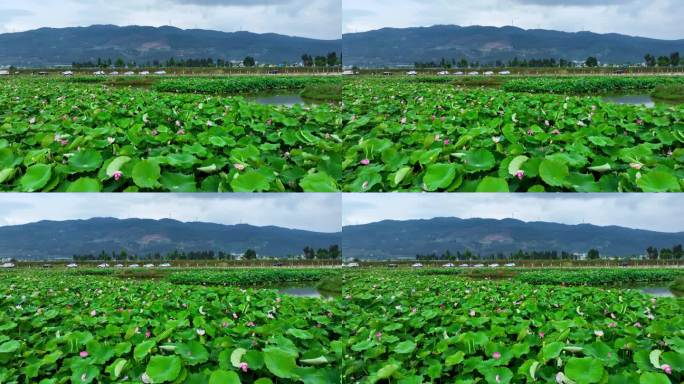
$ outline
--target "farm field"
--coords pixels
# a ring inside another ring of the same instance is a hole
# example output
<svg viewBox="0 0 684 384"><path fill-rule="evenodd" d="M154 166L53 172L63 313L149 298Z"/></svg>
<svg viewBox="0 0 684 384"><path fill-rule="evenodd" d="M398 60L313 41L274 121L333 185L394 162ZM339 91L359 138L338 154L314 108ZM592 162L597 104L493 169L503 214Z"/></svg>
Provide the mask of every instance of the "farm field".
<svg viewBox="0 0 684 384"><path fill-rule="evenodd" d="M683 299L650 297L636 290L589 287L565 287L550 282L540 285L532 285L516 281L461 278L455 275L432 275L400 270L390 275L384 269L347 274L344 286L345 307L356 315L346 321L352 332L346 344L350 357L344 360L343 382L373 383L378 382L409 383L527 383L679 383L684 378Z"/></svg>
<svg viewBox="0 0 684 384"><path fill-rule="evenodd" d="M160 92L150 89L101 84L99 79L79 78L67 79L20 78L0 80L0 191L98 191L243 192L266 191L307 191L330 192L338 189L342 140L337 136L340 120L338 103L284 106L264 105L249 101L240 95L246 90L293 89L337 82L335 78L298 77L294 78L251 77L211 80L199 78L163 79L151 87L183 92L179 93ZM238 93L231 96L223 93Z"/></svg>
<svg viewBox="0 0 684 384"><path fill-rule="evenodd" d="M0 284L0 381L4 383L23 382L44 383L172 383L339 383L343 344L340 339L346 334L341 320L346 312L337 299L295 297L278 293L276 289L252 288L252 284L274 279L285 281L299 281L330 276L330 272L306 271L241 270L215 275L236 287L204 286L197 271L185 271L185 280L173 282L166 279L118 278L97 270L67 272L25 271L0 272L3 278ZM212 277L212 272L202 271L203 277ZM191 280L188 275L193 273L199 279Z"/></svg>
<svg viewBox="0 0 684 384"><path fill-rule="evenodd" d="M533 92L545 89L569 93L594 93L598 90L649 89L665 82L684 82L683 78L605 78L529 79L507 80L501 87L526 92L515 92L485 87L459 87L448 77L360 78L345 82L342 136L346 143L340 186L344 191L363 192L399 191L515 192L681 192L683 179L684 105L656 105L652 107L607 103L597 96L575 96Z"/></svg>

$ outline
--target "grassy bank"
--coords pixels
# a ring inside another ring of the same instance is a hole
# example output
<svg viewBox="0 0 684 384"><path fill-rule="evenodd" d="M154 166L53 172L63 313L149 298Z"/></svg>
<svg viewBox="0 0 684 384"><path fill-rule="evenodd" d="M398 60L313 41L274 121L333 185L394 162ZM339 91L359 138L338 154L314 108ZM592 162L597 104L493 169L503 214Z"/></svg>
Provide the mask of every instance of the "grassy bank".
<svg viewBox="0 0 684 384"><path fill-rule="evenodd" d="M654 99L664 100L669 102L684 103L684 84L671 84L669 85L662 85L655 88L651 94Z"/></svg>
<svg viewBox="0 0 684 384"><path fill-rule="evenodd" d="M320 101L327 102L331 101L338 102L342 100L342 86L341 82L337 83L321 84L311 85L305 88L300 94L303 98L316 101Z"/></svg>
<svg viewBox="0 0 684 384"><path fill-rule="evenodd" d="M670 285L670 289L673 291L680 292L684 293L684 277L679 277Z"/></svg>

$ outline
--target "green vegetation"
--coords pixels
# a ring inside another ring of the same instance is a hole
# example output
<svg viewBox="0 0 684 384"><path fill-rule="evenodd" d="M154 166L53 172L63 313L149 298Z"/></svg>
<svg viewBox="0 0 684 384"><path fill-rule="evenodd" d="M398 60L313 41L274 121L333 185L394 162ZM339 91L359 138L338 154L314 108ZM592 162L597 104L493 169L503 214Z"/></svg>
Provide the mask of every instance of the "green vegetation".
<svg viewBox="0 0 684 384"><path fill-rule="evenodd" d="M243 192L262 191L335 191L340 173L341 140L337 136L340 118L338 108L327 104L304 108L298 105L288 108L261 105L247 102L241 97L228 98L186 94L176 95L137 89L97 87L49 80L15 79L0 83L0 191L166 191L179 192L202 191L210 192L225 191Z"/></svg>
<svg viewBox="0 0 684 384"><path fill-rule="evenodd" d="M651 94L654 99L663 100L678 103L684 103L684 84L672 84L670 85L661 85L656 87Z"/></svg>
<svg viewBox="0 0 684 384"><path fill-rule="evenodd" d="M338 102L342 101L342 83L332 83L330 84L325 84L311 85L306 87L300 94L304 99L317 101L322 102Z"/></svg>
<svg viewBox="0 0 684 384"><path fill-rule="evenodd" d="M516 278L520 281L533 284L587 285L612 285L659 282L669 282L680 276L684 276L684 271L664 269L589 269L585 270L546 270L520 273Z"/></svg>
<svg viewBox="0 0 684 384"><path fill-rule="evenodd" d="M670 285L670 289L677 292L682 293L684 293L684 276L680 277L679 277Z"/></svg>
<svg viewBox="0 0 684 384"><path fill-rule="evenodd" d="M271 77L267 76L237 76L235 77L227 77L211 78L193 77L166 79L157 81L154 85L155 90L164 92L187 93L224 94L234 94L257 93L266 91L281 90L289 90L302 89L310 85L333 84L340 84L341 80L338 76L320 77L294 76L275 76Z"/></svg>
<svg viewBox="0 0 684 384"><path fill-rule="evenodd" d="M633 290L612 290L584 287L533 286L521 283L461 280L450 276L422 276L406 273L385 274L353 274L344 282L345 310L351 314L345 325L354 331L345 342L347 358L343 362L343 382L365 383L386 382L399 383L444 382L467 383L607 383L678 383L684 379L684 350L682 302L672 298L651 298Z"/></svg>
<svg viewBox="0 0 684 384"><path fill-rule="evenodd" d="M540 93L575 94L592 94L639 90L652 90L660 85L669 85L673 84L680 85L684 84L684 78L680 77L646 76L637 77L607 76L586 76L582 77L530 77L510 80L503 84L502 89L506 91L517 92Z"/></svg>
<svg viewBox="0 0 684 384"><path fill-rule="evenodd" d="M339 339L346 334L341 319L346 313L337 300L324 300L277 295L276 291L172 284L162 281L136 281L31 272L27 273L4 273L0 290L0 383L139 383L143 382L156 383L338 383L340 378L343 344Z"/></svg>
<svg viewBox="0 0 684 384"><path fill-rule="evenodd" d="M392 191L458 191L463 192L556 191L596 192L633 191L656 192L681 191L684 177L684 108L659 106L652 108L604 103L599 98L520 94L487 89L458 90L447 84L435 84L362 78L345 83L344 91L346 103L342 113L343 127L340 135L346 143L342 169L341 188L346 191L363 192Z"/></svg>
<svg viewBox="0 0 684 384"><path fill-rule="evenodd" d="M336 274L330 270L316 269L245 269L223 270L208 270L196 269L194 270L172 273L167 277L167 281L176 284L226 285L248 286L270 284L278 284L286 282L299 282L318 281Z"/></svg>

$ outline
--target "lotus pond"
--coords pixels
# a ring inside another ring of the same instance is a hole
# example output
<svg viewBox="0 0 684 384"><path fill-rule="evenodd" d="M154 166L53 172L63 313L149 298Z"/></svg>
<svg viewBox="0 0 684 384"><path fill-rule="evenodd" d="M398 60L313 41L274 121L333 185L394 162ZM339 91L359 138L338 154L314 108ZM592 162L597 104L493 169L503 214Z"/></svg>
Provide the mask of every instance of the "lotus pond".
<svg viewBox="0 0 684 384"><path fill-rule="evenodd" d="M550 383L680 383L684 377L684 320L682 299L650 297L634 290L607 289L587 287L536 286L518 282L472 280L446 275L433 276L399 272L394 274L360 273L349 274L344 286L345 308L356 315L345 320L346 326L353 331L345 345L348 357L343 360L343 382L373 383L378 382L407 383Z"/></svg>
<svg viewBox="0 0 684 384"><path fill-rule="evenodd" d="M107 276L88 276L42 272L4 273L0 288L0 383L109 383L260 383L339 383L343 344L341 340L346 332L341 326L345 311L337 299L325 300L280 294L275 290L215 286L179 285L162 281L122 280Z"/></svg>
<svg viewBox="0 0 684 384"><path fill-rule="evenodd" d="M346 143L342 169L341 187L346 191L365 192L389 191L534 192L550 191L601 192L652 192L681 191L684 178L684 105L674 106L657 105L653 108L604 102L600 98L512 92L484 88L468 89L445 83L359 78L345 83L342 137Z"/></svg>
<svg viewBox="0 0 684 384"><path fill-rule="evenodd" d="M59 79L20 79L0 82L0 191L140 191L205 192L302 191L330 192L338 189L336 181L341 175L342 140L337 136L341 120L338 107L332 104L284 107L257 104L242 97L160 93L148 90L66 82Z"/></svg>

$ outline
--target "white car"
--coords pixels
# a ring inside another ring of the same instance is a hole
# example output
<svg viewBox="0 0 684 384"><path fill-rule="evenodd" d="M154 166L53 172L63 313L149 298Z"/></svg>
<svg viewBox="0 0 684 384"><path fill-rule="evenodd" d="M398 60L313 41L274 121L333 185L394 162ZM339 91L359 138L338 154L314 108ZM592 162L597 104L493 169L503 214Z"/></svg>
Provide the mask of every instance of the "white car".
<svg viewBox="0 0 684 384"><path fill-rule="evenodd" d="M11 263L7 262L9 263L3 263L1 266L0 264L0 268L15 268L15 264Z"/></svg>
<svg viewBox="0 0 684 384"><path fill-rule="evenodd" d="M469 264L462 264L460 265L459 266L459 267L466 268L470 267L469 266Z"/></svg>
<svg viewBox="0 0 684 384"><path fill-rule="evenodd" d="M483 73L485 74L483 75L487 76L491 76L495 73L492 71L487 71Z"/></svg>
<svg viewBox="0 0 684 384"><path fill-rule="evenodd" d="M94 74L92 75L99 76L104 76L106 75L104 71L96 71L92 73Z"/></svg>
<svg viewBox="0 0 684 384"><path fill-rule="evenodd" d="M446 263L448 264L444 264L443 267L448 268L452 268L456 266L452 263Z"/></svg>
<svg viewBox="0 0 684 384"><path fill-rule="evenodd" d="M507 70L505 71L501 71L497 74L502 75L510 75L511 73L511 72Z"/></svg>
<svg viewBox="0 0 684 384"><path fill-rule="evenodd" d="M346 70L342 72L342 75L347 76L351 76L355 75L354 71L350 70Z"/></svg>
<svg viewBox="0 0 684 384"><path fill-rule="evenodd" d="M350 263L341 265L344 267L350 268L354 268L359 267L359 264L354 262Z"/></svg>
<svg viewBox="0 0 684 384"><path fill-rule="evenodd" d="M155 75L165 75L168 73L165 71L162 70L154 72Z"/></svg>
<svg viewBox="0 0 684 384"><path fill-rule="evenodd" d="M171 267L171 264L167 263L162 263L164 264L160 264L159 267L166 268Z"/></svg>
<svg viewBox="0 0 684 384"><path fill-rule="evenodd" d="M103 264L99 264L98 267L99 268L109 268L109 264L105 263L101 263Z"/></svg>
<svg viewBox="0 0 684 384"><path fill-rule="evenodd" d="M115 76L119 75L119 72L117 71L113 71L108 75Z"/></svg>
<svg viewBox="0 0 684 384"><path fill-rule="evenodd" d="M69 77L74 75L75 74L71 71L64 71L66 72L62 72L62 75L66 77Z"/></svg>
<svg viewBox="0 0 684 384"><path fill-rule="evenodd" d="M130 76L135 75L135 72L131 71L128 71L123 74L126 76Z"/></svg>
<svg viewBox="0 0 684 384"><path fill-rule="evenodd" d="M472 71L467 74L469 75L479 75L479 72L477 71Z"/></svg>
<svg viewBox="0 0 684 384"><path fill-rule="evenodd" d="M138 264L133 264L129 265L129 268L138 268L141 266Z"/></svg>
<svg viewBox="0 0 684 384"><path fill-rule="evenodd" d="M0 76L9 76L10 74L11 73L7 70L0 70Z"/></svg>
<svg viewBox="0 0 684 384"><path fill-rule="evenodd" d="M484 264L476 264L472 267L476 268L480 268L484 267Z"/></svg>
<svg viewBox="0 0 684 384"><path fill-rule="evenodd" d="M416 268L421 268L424 266L420 263L416 263L411 265L413 266L411 267Z"/></svg>
<svg viewBox="0 0 684 384"><path fill-rule="evenodd" d="M125 266L122 264L116 264L115 267L117 268L121 268Z"/></svg>
<svg viewBox="0 0 684 384"><path fill-rule="evenodd" d="M148 71L142 71L138 74L144 76L151 74L150 73L149 71Z"/></svg>
<svg viewBox="0 0 684 384"><path fill-rule="evenodd" d="M440 76L446 76L451 74L447 71L441 71L436 74Z"/></svg>
<svg viewBox="0 0 684 384"><path fill-rule="evenodd" d="M405 75L412 76L417 76L417 72L415 71L409 71L405 73L407 74Z"/></svg>
<svg viewBox="0 0 684 384"><path fill-rule="evenodd" d="M458 71L454 73L452 74L455 75L461 76L464 75L464 72L460 71Z"/></svg>
<svg viewBox="0 0 684 384"><path fill-rule="evenodd" d="M71 264L67 264L66 267L69 268L77 268L78 266L78 265L74 263L69 263Z"/></svg>
<svg viewBox="0 0 684 384"><path fill-rule="evenodd" d="M144 268L151 268L155 266L154 264L146 264L145 263Z"/></svg>
<svg viewBox="0 0 684 384"><path fill-rule="evenodd" d="M494 268L499 267L499 264L497 263L493 263L488 265L490 266L488 267Z"/></svg>
<svg viewBox="0 0 684 384"><path fill-rule="evenodd" d="M514 267L517 265L514 263L508 263L504 265L507 267Z"/></svg>

